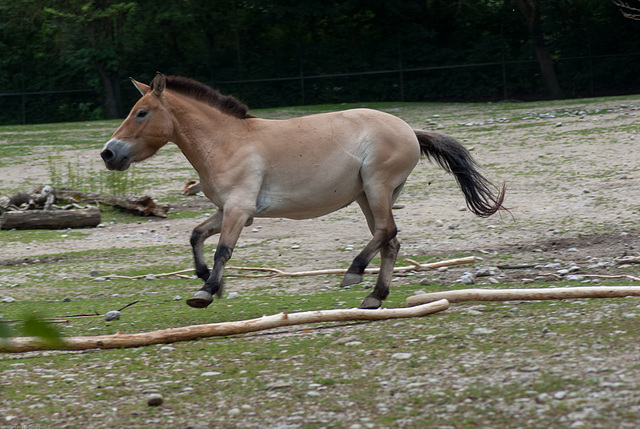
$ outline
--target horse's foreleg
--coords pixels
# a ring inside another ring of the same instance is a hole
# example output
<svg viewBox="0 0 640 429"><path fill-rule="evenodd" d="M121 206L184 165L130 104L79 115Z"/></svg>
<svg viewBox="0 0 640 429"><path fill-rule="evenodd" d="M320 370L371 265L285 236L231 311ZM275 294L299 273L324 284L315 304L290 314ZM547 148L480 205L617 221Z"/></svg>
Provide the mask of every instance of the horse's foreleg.
<svg viewBox="0 0 640 429"><path fill-rule="evenodd" d="M190 241L192 248L196 275L203 280L207 281L210 275L210 271L207 266L204 259L204 243L206 239L221 231L223 212L218 210L210 217L195 228L192 233Z"/></svg>
<svg viewBox="0 0 640 429"><path fill-rule="evenodd" d="M195 293L193 297L187 300L187 304L192 307L199 308L206 308L213 300L213 294L221 297L223 290L223 274L225 265L232 255L234 247L245 224L250 225L252 220L250 215L236 215L226 210L222 220L222 226L220 232L220 237L214 257L214 262L213 267L203 287Z"/></svg>

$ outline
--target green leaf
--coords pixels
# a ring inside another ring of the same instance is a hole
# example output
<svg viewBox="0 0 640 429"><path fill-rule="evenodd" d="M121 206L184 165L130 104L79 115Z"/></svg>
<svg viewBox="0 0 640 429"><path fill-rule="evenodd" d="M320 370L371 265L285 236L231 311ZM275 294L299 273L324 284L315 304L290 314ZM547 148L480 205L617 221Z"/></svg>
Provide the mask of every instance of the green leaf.
<svg viewBox="0 0 640 429"><path fill-rule="evenodd" d="M59 347L63 347L64 343L62 340L62 336L53 324L46 322L35 316L31 315L24 319L23 331L26 336L33 336L42 339L46 343L52 346Z"/></svg>
<svg viewBox="0 0 640 429"><path fill-rule="evenodd" d="M1 322L0 320L0 338L9 338L15 336L15 335L11 326L8 322Z"/></svg>

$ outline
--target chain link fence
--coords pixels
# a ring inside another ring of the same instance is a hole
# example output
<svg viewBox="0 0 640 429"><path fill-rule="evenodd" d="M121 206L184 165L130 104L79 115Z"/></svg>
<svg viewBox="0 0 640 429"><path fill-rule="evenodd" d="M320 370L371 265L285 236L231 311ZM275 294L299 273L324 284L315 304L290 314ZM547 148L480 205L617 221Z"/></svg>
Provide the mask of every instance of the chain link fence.
<svg viewBox="0 0 640 429"><path fill-rule="evenodd" d="M253 108L357 102L394 101L489 101L545 98L546 86L541 76L537 62L533 60L517 61L502 61L404 69L400 68L365 72L318 75L303 75L275 78L228 80L208 83L227 94L233 94ZM75 89L71 90L32 92L0 92L0 124L20 124L101 119L102 93L96 89ZM567 97L582 97L634 93L640 91L636 70L640 70L640 54L568 57L557 59L555 65L560 83ZM135 101L139 94L128 85L122 90L126 111Z"/></svg>

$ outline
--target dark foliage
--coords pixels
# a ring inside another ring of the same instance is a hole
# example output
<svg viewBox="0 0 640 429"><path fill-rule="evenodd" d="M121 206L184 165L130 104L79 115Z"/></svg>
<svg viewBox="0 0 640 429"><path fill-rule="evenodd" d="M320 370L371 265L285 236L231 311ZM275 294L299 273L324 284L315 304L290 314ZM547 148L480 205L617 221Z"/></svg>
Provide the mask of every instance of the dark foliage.
<svg viewBox="0 0 640 429"><path fill-rule="evenodd" d="M126 79L130 76L149 83L156 71L193 78L234 96L253 107L362 101L387 101L536 99L549 95L522 13L508 0L461 1L429 0L354 0L332 3L309 0L189 0L159 3L151 0L38 0L18 0L0 3L0 95L0 123L41 122L94 119L122 115L139 96ZM528 0L537 4L541 27L563 94L572 97L638 92L636 73L640 66L640 22L625 18L613 2L594 0Z"/></svg>

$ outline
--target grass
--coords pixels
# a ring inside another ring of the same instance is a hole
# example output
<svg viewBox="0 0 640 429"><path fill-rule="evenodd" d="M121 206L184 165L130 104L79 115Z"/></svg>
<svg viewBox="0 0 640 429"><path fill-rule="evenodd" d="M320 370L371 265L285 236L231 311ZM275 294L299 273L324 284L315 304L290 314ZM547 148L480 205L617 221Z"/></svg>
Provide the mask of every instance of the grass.
<svg viewBox="0 0 640 429"><path fill-rule="evenodd" d="M418 424L444 424L451 413L463 416L460 427L474 427L478 419L469 417L483 411L483 425L499 425L509 419L499 404L514 405L520 400L535 401L536 395L564 390L571 392L586 388L593 380L552 374L533 369L531 382L523 384L512 380L500 385L487 385L483 376L498 373L505 364L490 357L511 352L507 360L524 369L535 366L535 358L563 352L561 337L578 338L584 336L584 325L568 320L551 325L531 323L532 315L544 320L550 314L542 303L525 303L517 316L509 316L510 304L487 304L483 312L485 323L496 326L497 334L492 336L473 336L469 334L477 318L460 310L423 319L374 323L332 324L287 329L278 334L252 334L175 344L163 351L162 346L83 353L55 353L40 357L12 357L4 362L5 368L19 369L27 364L31 371L20 374L22 387L2 390L10 402L28 401L46 406L29 410L31 424L50 424L51 411L59 412L59 400L74 404L81 397L98 406L105 418L142 428L150 418L160 418L164 424L186 418L202 406L210 422L231 409L247 405L246 398L251 397L251 412L263 419L275 419L280 411L310 407L312 420L318 411L354 413L356 418L387 425L409 416ZM312 295L285 294L273 299L250 293L228 307L225 300L215 302L213 309L195 312L165 293L143 293L141 302L124 310L122 320L107 323L99 316L70 320L60 328L66 335L138 332L174 326L251 318L276 312L335 307L336 293L343 302L360 299L361 291L340 290ZM69 303L53 301L47 303L47 315L61 315L76 312L102 312L120 305L128 299L109 297ZM154 385L165 395L165 412L145 407L141 391ZM456 363L459 378L443 385L431 381L447 362ZM392 392L400 392L393 379L409 380L422 385L409 389L412 393L407 401L394 402ZM35 302L15 302L6 318L37 310L40 304ZM549 422L566 412L562 403L554 399L552 405L538 422ZM337 343L345 328L364 345L357 347ZM400 298L415 286L397 288L388 306L401 305ZM389 362L390 355L401 352L410 353L414 356L410 361ZM585 314L603 304L595 300L577 305ZM627 323L614 316L610 322L618 328L633 328L632 322ZM585 349L607 337L593 336L593 343L581 343ZM449 407L450 411L428 412L433 407ZM540 332L547 326L556 336L545 336ZM311 421L306 427L320 427L323 423ZM139 287L135 282L123 281L131 289ZM119 408L117 414L99 405ZM626 343L627 338L618 338L614 344ZM160 284L153 289L176 288ZM393 366L393 378L384 366ZM312 391L321 392L319 397L309 396ZM274 381L283 387L269 388ZM209 393L213 387L216 393L213 399Z"/></svg>
<svg viewBox="0 0 640 429"><path fill-rule="evenodd" d="M564 302L468 303L422 319L316 324L234 336L131 349L76 352L43 352L0 356L0 415L8 424L79 427L185 427L198 424L213 427L410 427L569 427L577 420L589 427L630 426L637 420L637 318L638 298L608 300L577 300ZM101 250L67 251L56 246L83 240L91 233L84 231L0 231L0 247L9 248L15 244L51 246L41 254L0 267L0 298L15 297L16 302L0 303L1 326L25 333L24 319L56 317L53 326L64 336L143 332L180 326L256 318L266 314L354 307L371 291L362 287L340 288L338 275L320 279L227 279L227 290L239 292L240 298L216 300L207 310L191 310L183 301L202 285L199 280L173 278L95 281L89 273L135 275L173 271L192 266L187 235L181 245L149 245ZM637 97L523 103L378 103L365 105L399 115L417 127L443 126L445 131L475 147L474 153L491 174L524 183L516 192L548 192L548 176L567 181L555 195L565 205L578 199L567 183L590 179L586 211L613 207L605 181L615 179L621 161L593 166L586 172L575 167L575 140L589 138L596 144L609 135L637 134L638 125L600 122L598 129L552 127L556 122L590 121L605 112L615 113L615 105L637 101ZM88 186L104 169L96 153L118 125L117 121L0 127L0 169L25 164L20 176L31 177L30 162L48 166L51 182ZM136 169L134 179L117 176L180 206L179 189L194 171L175 160L182 155L170 145ZM231 264L296 267L300 260L313 263L313 252L297 253L282 242L287 237L258 239L237 250ZM456 184L438 170L424 168L405 186L405 198L429 195L436 201ZM460 284L420 284L421 276L397 278L385 308L404 306L405 298L416 292L466 288ZM569 212L562 222L542 216L519 220L523 233L561 229L559 236L572 235L573 217ZM260 117L279 118L364 106L359 103L251 111ZM433 217L424 219L428 239L465 242L465 228L453 232L432 226L439 215L435 206ZM621 218L614 222L583 221L587 232L633 229L633 219ZM137 224L141 219L114 211L103 212L103 224ZM334 243L342 267L364 243ZM26 185L10 175L0 176L0 193L8 195ZM468 254L430 254L423 245L411 259L427 261L460 257ZM204 218L204 212L178 208L166 222ZM158 408L146 405L144 391L162 392L164 404ZM508 241L512 225L492 220L498 225L487 238L493 241L498 233ZM117 321L106 322L103 314L133 302ZM497 259L517 263L518 257L503 249ZM547 251L538 261L554 261L558 256ZM353 219L343 212L332 216L336 222ZM465 223L464 212L444 223ZM580 282L555 282L555 286L582 286ZM478 334L477 327L491 328L492 334ZM542 150L546 157L532 159L530 154ZM421 238L401 237L422 246ZM502 283L491 287L510 288L513 283ZM285 250L290 259L274 258ZM408 359L397 358L398 352L411 354ZM635 266L624 270L635 276ZM210 260L213 243L206 248Z"/></svg>

